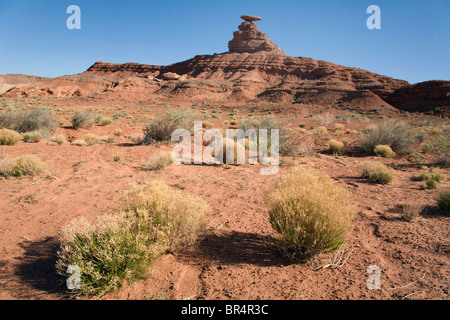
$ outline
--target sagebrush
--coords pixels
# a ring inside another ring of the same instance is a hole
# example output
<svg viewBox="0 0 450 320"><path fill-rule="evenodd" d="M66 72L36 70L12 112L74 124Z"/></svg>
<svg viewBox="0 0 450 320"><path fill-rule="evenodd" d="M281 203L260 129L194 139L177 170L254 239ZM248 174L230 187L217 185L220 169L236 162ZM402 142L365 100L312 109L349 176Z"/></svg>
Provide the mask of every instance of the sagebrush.
<svg viewBox="0 0 450 320"><path fill-rule="evenodd" d="M122 210L120 214L102 216L93 221L83 218L76 219L63 229L60 235L60 249L58 253L57 269L60 274L66 276L66 270L71 265L79 266L81 273L81 287L79 293L86 295L102 295L112 290L120 288L124 280L129 282L149 276L149 266L155 259L168 252L173 252L194 244L205 227L204 218L210 211L210 207L204 200L171 188L161 181L153 181L146 185L135 185L126 193L122 202Z"/></svg>
<svg viewBox="0 0 450 320"><path fill-rule="evenodd" d="M279 236L276 242L280 249L291 258L300 260L309 259L320 253L332 252L338 250L344 244L346 236L352 228L355 215L355 207L352 193L340 186L329 177L313 169L301 168L293 168L280 179L265 195L265 200L268 205L270 223Z"/></svg>

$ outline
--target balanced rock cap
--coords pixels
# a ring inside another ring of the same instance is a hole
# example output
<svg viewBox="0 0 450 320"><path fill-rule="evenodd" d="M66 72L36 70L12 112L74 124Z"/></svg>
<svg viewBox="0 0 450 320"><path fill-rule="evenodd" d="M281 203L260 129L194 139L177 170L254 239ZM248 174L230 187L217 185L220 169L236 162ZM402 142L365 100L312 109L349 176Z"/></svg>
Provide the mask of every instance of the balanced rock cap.
<svg viewBox="0 0 450 320"><path fill-rule="evenodd" d="M242 18L240 19L244 19L242 20L249 22L258 21L262 20L262 18L257 16L248 15L244 15L240 17Z"/></svg>

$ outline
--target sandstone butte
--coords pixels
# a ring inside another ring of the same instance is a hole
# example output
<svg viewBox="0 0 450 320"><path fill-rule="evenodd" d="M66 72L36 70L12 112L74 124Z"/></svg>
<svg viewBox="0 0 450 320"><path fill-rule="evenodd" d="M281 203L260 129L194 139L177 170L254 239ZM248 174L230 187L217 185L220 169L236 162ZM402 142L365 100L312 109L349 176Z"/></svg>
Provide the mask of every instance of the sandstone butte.
<svg viewBox="0 0 450 320"><path fill-rule="evenodd" d="M121 64L98 62L82 73L55 78L24 77L23 81L10 75L0 76L0 96L11 97L44 96L86 96L124 90L137 94L149 92L166 96L170 98L188 98L191 100L252 101L264 100L276 103L281 102L339 107L351 106L358 107L363 112L398 112L399 109L416 112L434 111L448 116L450 112L450 81L437 80L414 84L364 70L309 58L287 56L265 33L260 31L254 22L262 19L259 17L247 15L240 17L244 20L233 34L233 38L228 44L229 52L210 55L200 55L188 60L164 66L131 63Z"/></svg>

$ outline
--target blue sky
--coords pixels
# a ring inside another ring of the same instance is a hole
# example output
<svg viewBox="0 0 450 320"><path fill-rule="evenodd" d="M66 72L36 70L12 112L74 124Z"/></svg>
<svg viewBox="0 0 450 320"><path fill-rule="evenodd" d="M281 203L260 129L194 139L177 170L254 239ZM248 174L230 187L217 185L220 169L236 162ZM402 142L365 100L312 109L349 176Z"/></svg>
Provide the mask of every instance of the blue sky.
<svg viewBox="0 0 450 320"><path fill-rule="evenodd" d="M0 0L0 74L18 73L53 77L83 72L96 61L120 63L133 62L158 65L165 65L189 59L196 55L226 52L228 44L241 21L239 17L244 14L258 15L264 19L257 23L261 31L265 32L287 55L306 57L364 69L414 83L433 79L450 80L450 0L285 0L188 0L142 1L138 0L122 1L88 0ZM81 8L81 30L70 30L66 28L67 7L73 4ZM367 7L374 4L381 8L381 30L370 30L366 27Z"/></svg>

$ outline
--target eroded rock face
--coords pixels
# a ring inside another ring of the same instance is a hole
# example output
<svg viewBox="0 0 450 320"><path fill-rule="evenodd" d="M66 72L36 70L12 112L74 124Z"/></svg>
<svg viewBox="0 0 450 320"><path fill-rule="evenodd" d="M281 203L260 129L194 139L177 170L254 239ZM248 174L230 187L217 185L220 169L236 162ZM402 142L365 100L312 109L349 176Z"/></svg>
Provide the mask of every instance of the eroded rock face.
<svg viewBox="0 0 450 320"><path fill-rule="evenodd" d="M274 44L268 37L264 32L260 32L258 28L255 24L248 20L239 25L239 31L234 32L234 38L228 43L229 52L238 53L242 53L246 52L251 53L264 52L285 55L285 53Z"/></svg>

